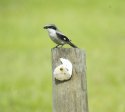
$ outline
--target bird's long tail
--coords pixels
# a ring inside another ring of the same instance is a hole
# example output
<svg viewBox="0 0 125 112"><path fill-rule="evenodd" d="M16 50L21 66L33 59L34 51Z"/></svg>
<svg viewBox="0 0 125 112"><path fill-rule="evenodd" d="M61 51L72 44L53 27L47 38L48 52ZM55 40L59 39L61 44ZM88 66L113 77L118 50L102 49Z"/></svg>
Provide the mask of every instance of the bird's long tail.
<svg viewBox="0 0 125 112"><path fill-rule="evenodd" d="M68 44L74 48L79 48L71 42L68 42Z"/></svg>

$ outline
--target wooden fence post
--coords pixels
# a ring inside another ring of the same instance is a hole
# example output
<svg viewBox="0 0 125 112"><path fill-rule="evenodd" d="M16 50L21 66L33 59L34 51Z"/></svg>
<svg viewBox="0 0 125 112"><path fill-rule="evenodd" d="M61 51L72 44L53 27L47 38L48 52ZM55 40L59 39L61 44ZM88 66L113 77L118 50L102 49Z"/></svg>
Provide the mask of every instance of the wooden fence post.
<svg viewBox="0 0 125 112"><path fill-rule="evenodd" d="M53 85L53 112L88 112L88 107L87 90L86 73L86 66L85 51L78 48L53 48L52 51L52 73L56 67L60 65L60 58L64 58L70 60L73 66L73 71L71 79L70 79L66 81L58 81L54 78L54 74L52 79Z"/></svg>

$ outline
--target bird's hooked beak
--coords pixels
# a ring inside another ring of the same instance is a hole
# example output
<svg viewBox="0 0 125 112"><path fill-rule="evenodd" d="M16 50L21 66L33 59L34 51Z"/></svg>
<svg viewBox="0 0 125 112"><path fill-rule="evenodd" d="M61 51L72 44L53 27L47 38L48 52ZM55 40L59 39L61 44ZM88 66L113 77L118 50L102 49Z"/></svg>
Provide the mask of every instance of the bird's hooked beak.
<svg viewBox="0 0 125 112"><path fill-rule="evenodd" d="M42 28L46 29L49 27L45 26Z"/></svg>

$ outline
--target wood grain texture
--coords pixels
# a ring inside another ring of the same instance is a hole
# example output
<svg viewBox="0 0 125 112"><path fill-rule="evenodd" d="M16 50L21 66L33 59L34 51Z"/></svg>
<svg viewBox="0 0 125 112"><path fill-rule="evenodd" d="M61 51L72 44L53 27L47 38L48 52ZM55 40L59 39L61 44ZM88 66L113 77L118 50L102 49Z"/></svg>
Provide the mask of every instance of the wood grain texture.
<svg viewBox="0 0 125 112"><path fill-rule="evenodd" d="M85 51L77 48L53 48L52 51L52 73L57 66L61 64L60 59L61 58L69 59L73 66L73 74L70 80L66 81L58 81L53 78L55 77L51 78L53 79L53 112L88 112L88 107L87 90L86 73L86 62Z"/></svg>

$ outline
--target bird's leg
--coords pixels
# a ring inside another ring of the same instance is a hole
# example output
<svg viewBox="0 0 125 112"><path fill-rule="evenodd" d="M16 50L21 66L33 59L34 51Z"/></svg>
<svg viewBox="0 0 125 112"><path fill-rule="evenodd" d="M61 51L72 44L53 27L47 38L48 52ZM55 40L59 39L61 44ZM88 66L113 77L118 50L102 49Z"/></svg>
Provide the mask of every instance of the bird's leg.
<svg viewBox="0 0 125 112"><path fill-rule="evenodd" d="M64 44L60 46L62 47L61 48L65 45Z"/></svg>
<svg viewBox="0 0 125 112"><path fill-rule="evenodd" d="M64 45L65 44L61 45L58 44L58 45L53 48L58 48L60 46L61 49Z"/></svg>
<svg viewBox="0 0 125 112"><path fill-rule="evenodd" d="M58 48L59 45L58 45L53 48Z"/></svg>

